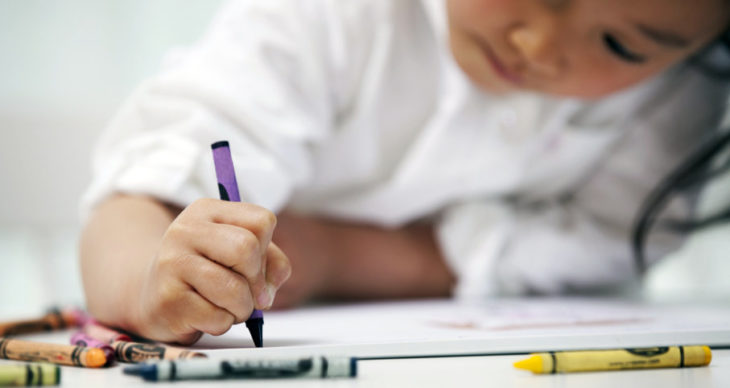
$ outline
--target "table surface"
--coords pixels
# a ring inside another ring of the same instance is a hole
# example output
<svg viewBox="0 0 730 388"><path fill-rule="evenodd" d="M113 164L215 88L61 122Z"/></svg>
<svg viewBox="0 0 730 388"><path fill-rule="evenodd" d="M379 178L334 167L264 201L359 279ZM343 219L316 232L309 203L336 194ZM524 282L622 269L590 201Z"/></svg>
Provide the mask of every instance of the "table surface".
<svg viewBox="0 0 730 388"><path fill-rule="evenodd" d="M623 388L655 386L664 388L685 387L730 387L730 350L715 349L712 362L709 367L641 370L548 375L534 375L529 372L515 369L512 365L515 361L525 358L525 355L504 355L457 357L409 358L358 361L358 377L351 379L265 380L245 381L246 386L259 387L281 387L293 385L305 387L417 387L421 388L454 386L459 387L577 387L584 388L619 387ZM147 386L180 388L218 386L241 384L241 380L209 381L188 381L169 383L147 383L136 377L124 375L121 371L125 364L103 369L90 369L74 367L62 367L62 386L73 387L102 387L106 388ZM69 330L52 333L17 337L23 339L61 343L66 343L70 335ZM19 363L18 361L0 360L0 364Z"/></svg>

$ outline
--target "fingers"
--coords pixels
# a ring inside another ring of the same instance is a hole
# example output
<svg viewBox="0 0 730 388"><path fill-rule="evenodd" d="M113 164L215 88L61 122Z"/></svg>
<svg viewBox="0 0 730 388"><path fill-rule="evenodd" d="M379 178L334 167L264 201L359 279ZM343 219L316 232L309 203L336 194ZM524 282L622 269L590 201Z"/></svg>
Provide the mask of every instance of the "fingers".
<svg viewBox="0 0 730 388"><path fill-rule="evenodd" d="M246 278L259 308L267 308L270 304L272 290L266 290L264 273L267 248L270 242L277 219L273 213L256 205L230 202L210 199L201 199L188 206L178 217L167 230L164 240L171 242L173 246L192 248L195 252L237 272Z"/></svg>
<svg viewBox="0 0 730 388"><path fill-rule="evenodd" d="M201 332L208 333L215 336L225 334L235 322L235 317L229 312L218 307L196 293L190 290L184 298L187 311L186 316L187 323L191 329Z"/></svg>
<svg viewBox="0 0 730 388"><path fill-rule="evenodd" d="M268 309L272 305L275 293L290 275L291 269L288 258L271 240L276 223L276 215L265 209L252 204L234 203L210 199L197 200L181 212L168 228L162 242L156 263L152 272L148 303L148 321L159 322L159 328L168 327L166 332L155 334L154 338L163 339L173 335L175 341L186 343L194 342L202 332L218 335L228 330L232 324L243 322L249 318L253 309Z"/></svg>
<svg viewBox="0 0 730 388"><path fill-rule="evenodd" d="M261 246L258 238L251 231L239 227L225 224L216 224L207 222L186 223L178 228L185 229L172 233L180 233L179 239L187 242L194 252L224 267L229 268L246 279L253 295L257 296L264 292L265 286L265 279L263 271L264 252L266 248Z"/></svg>
<svg viewBox="0 0 730 388"><path fill-rule="evenodd" d="M266 274L266 283L272 285L276 289L280 288L291 275L291 265L289 260L285 253L274 243L272 242L267 249L266 268L265 272Z"/></svg>
<svg viewBox="0 0 730 388"><path fill-rule="evenodd" d="M136 326L136 332L145 337L165 342L175 342L183 344L190 344L194 342L204 333L219 335L229 330L236 320L233 314L215 305L178 279L163 280L149 285L155 290L147 293L148 297L142 303L143 316Z"/></svg>
<svg viewBox="0 0 730 388"><path fill-rule="evenodd" d="M241 323L248 319L254 307L252 295L249 284L244 277L237 273L216 263L199 256L191 256L180 262L180 278L200 295L212 304L229 312L234 318L234 323Z"/></svg>
<svg viewBox="0 0 730 388"><path fill-rule="evenodd" d="M189 215L202 221L206 221L218 224L234 225L247 230L254 234L258 239L261 247L266 247L271 240L272 235L277 222L275 214L264 208L253 204L247 203L232 202L212 199L201 199L196 201L185 209L180 217L187 218ZM259 253L264 254L263 250Z"/></svg>

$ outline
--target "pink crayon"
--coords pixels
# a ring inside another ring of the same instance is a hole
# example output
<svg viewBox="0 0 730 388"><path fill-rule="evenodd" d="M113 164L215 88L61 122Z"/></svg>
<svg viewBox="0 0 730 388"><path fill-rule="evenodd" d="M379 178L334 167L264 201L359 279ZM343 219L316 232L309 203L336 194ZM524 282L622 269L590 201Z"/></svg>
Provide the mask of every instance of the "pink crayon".
<svg viewBox="0 0 730 388"><path fill-rule="evenodd" d="M91 319L82 327L82 332L89 337L109 345L116 341L132 341L131 337L125 334L102 325Z"/></svg>
<svg viewBox="0 0 730 388"><path fill-rule="evenodd" d="M83 331L79 331L72 335L71 340L71 344L76 346L97 348L101 349L104 353L106 357L106 364L103 366L108 366L113 364L115 358L114 350L110 345L86 335Z"/></svg>
<svg viewBox="0 0 730 388"><path fill-rule="evenodd" d="M91 317L84 311L78 308L69 308L71 309L66 309L62 312L69 314L73 318L74 322L74 326L78 327L82 327L91 320Z"/></svg>

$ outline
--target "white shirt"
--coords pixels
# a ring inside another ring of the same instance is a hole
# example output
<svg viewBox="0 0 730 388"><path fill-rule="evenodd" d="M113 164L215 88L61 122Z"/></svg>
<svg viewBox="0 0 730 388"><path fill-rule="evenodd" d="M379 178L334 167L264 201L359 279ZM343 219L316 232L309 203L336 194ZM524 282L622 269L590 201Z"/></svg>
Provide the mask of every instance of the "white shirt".
<svg viewBox="0 0 730 388"><path fill-rule="evenodd" d="M392 227L424 219L434 220L441 250L458 279L456 294L465 296L533 292L549 293L614 285L633 275L627 234L636 208L649 189L718 119L727 85L709 81L695 71L677 69L596 103L524 93L503 97L483 93L470 84L449 55L443 0L252 0L233 2L220 12L207 35L196 45L169 62L162 73L142 85L127 102L101 138L93 158L94 179L82 203L85 212L112 192L144 193L184 206L198 198L218 196L209 144L221 140L230 140L242 198L276 211L289 207L313 213Z"/></svg>

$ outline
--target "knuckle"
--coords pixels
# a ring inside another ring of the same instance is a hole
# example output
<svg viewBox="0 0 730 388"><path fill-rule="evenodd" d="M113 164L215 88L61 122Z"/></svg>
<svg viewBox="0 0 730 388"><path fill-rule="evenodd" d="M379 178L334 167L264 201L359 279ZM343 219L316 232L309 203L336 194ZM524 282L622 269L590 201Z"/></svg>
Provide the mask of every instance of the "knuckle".
<svg viewBox="0 0 730 388"><path fill-rule="evenodd" d="M262 232L272 230L276 226L277 222L277 218L276 214L265 208L261 207L257 205L252 205L250 215L254 224L258 226L258 229L262 231Z"/></svg>
<svg viewBox="0 0 730 388"><path fill-rule="evenodd" d="M234 253L236 257L247 259L252 256L254 256L258 249L259 242L253 234L244 232L239 234L238 238L234 240L233 245Z"/></svg>
<svg viewBox="0 0 730 388"><path fill-rule="evenodd" d="M212 322L210 329L209 334L216 336L221 335L225 333L230 329L233 324L235 320L232 315L227 313L217 314L218 315L214 322Z"/></svg>
<svg viewBox="0 0 730 388"><path fill-rule="evenodd" d="M208 208L215 205L215 204L219 201L212 198L200 198L196 200L189 206L193 206L196 208Z"/></svg>
<svg viewBox="0 0 730 388"><path fill-rule="evenodd" d="M188 234L189 230L188 226L183 222L176 220L169 225L166 231L164 238L167 239L171 239L176 240L185 238Z"/></svg>
<svg viewBox="0 0 730 388"><path fill-rule="evenodd" d="M272 229L276 226L277 222L277 216L272 212L268 210L266 210L262 212L262 220L264 224L268 226L268 228Z"/></svg>
<svg viewBox="0 0 730 388"><path fill-rule="evenodd" d="M216 205L217 200L210 198L201 198L196 200L190 204L186 207L183 213L185 216L184 217L191 215L199 214L207 212Z"/></svg>
<svg viewBox="0 0 730 388"><path fill-rule="evenodd" d="M153 299L152 304L152 314L168 317L172 315L177 309L180 292L169 282L164 282L158 286L156 295Z"/></svg>

